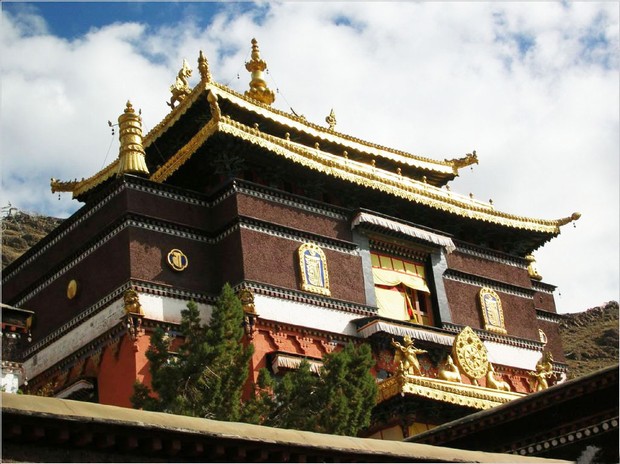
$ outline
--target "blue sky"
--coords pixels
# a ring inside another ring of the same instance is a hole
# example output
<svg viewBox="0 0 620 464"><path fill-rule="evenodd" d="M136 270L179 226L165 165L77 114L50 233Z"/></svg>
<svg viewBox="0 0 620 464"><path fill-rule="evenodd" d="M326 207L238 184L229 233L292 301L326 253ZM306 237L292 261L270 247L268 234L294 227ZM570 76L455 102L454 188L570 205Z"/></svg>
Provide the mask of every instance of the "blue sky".
<svg viewBox="0 0 620 464"><path fill-rule="evenodd" d="M562 312L581 310L619 297L619 96L618 8L615 2L280 2L238 3L2 2L0 136L2 155L2 198L23 209L66 218L81 206L67 195L52 195L49 190L50 176L64 180L91 176L117 155L118 141L106 123L117 118L129 98L142 111L145 133L168 113L169 88L185 58L194 67L200 49L206 53L215 80L243 93L250 80L244 66L250 51L250 39L256 37L269 67L268 83L277 92L275 108L295 112L320 125L333 107L342 133L438 160L460 157L476 149L481 163L463 172L451 185L452 191L494 203L498 210L529 217L556 219L580 210L583 218L537 252L538 267L546 281L558 285L558 306Z"/></svg>
<svg viewBox="0 0 620 464"><path fill-rule="evenodd" d="M93 28L99 28L117 22L144 22L153 27L180 22L190 16L200 24L205 25L217 11L227 7L226 4L213 2L199 3L169 2L17 2L5 1L2 5L4 10L10 13L14 13L27 8L38 12L45 20L51 34L71 40L81 37ZM244 4L240 3L238 7L243 8Z"/></svg>

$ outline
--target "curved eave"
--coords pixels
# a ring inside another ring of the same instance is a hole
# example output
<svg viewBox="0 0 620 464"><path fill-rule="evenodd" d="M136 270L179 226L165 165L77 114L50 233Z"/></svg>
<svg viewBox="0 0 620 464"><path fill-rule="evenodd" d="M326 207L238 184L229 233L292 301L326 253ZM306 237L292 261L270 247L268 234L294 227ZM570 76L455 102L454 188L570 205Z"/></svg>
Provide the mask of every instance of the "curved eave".
<svg viewBox="0 0 620 464"><path fill-rule="evenodd" d="M118 171L118 165L119 161L117 158L116 160L89 178L78 181L69 181L65 182L54 179L51 180L50 185L52 193L61 192L72 192L72 199L79 199L80 196L86 193L104 182L108 179L116 175Z"/></svg>
<svg viewBox="0 0 620 464"><path fill-rule="evenodd" d="M556 220L535 219L496 211L492 205L473 199L402 176L376 168L366 164L350 160L287 140L278 138L241 124L223 116L217 127L218 131L246 141L313 170L353 183L381 191L423 205L463 217L513 228L539 232L554 236L560 233L560 226L577 219L578 215Z"/></svg>

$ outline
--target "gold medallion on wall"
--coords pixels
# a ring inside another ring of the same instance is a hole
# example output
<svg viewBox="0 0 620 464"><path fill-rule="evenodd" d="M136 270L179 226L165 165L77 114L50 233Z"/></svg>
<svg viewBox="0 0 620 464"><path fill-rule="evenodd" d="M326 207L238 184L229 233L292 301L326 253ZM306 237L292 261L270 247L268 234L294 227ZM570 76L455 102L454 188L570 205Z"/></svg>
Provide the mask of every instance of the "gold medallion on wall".
<svg viewBox="0 0 620 464"><path fill-rule="evenodd" d="M77 280L73 279L68 283L66 293L67 298L71 300L72 299L77 295L78 287Z"/></svg>
<svg viewBox="0 0 620 464"><path fill-rule="evenodd" d="M186 255L182 251L178 249L173 249L168 252L167 257L167 262L172 269L176 271L182 271L187 268L188 264L188 259Z"/></svg>
<svg viewBox="0 0 620 464"><path fill-rule="evenodd" d="M505 328L502 304L498 294L494 291L488 288L484 287L479 292L480 305L482 314L484 321L484 329L490 331L501 334L506 334L507 332Z"/></svg>
<svg viewBox="0 0 620 464"><path fill-rule="evenodd" d="M327 267L327 261L324 253L321 248L314 244L310 243L303 243L298 250L298 255L300 270L302 281L302 290L323 295L330 296L331 294L329 287L329 279Z"/></svg>
<svg viewBox="0 0 620 464"><path fill-rule="evenodd" d="M486 348L483 343L474 331L469 327L465 327L456 337L453 344L453 356L461 372L467 375L474 385L478 385L477 380L486 375L488 368L488 353Z"/></svg>

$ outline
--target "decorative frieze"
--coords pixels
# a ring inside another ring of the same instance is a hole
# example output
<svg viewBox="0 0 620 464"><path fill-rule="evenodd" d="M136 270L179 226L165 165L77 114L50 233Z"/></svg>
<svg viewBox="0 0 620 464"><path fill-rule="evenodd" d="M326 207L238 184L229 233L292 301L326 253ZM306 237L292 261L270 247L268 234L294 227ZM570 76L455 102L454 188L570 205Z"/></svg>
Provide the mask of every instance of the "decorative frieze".
<svg viewBox="0 0 620 464"><path fill-rule="evenodd" d="M251 218L240 216L238 219L240 228L255 231L282 238L299 242L313 242L322 247L342 253L350 254L355 256L359 255L357 245L351 242L330 238L282 226Z"/></svg>
<svg viewBox="0 0 620 464"><path fill-rule="evenodd" d="M348 219L346 210L323 203L315 202L299 196L282 192L268 187L240 180L235 180L233 184L234 191L240 193L256 198L299 209L308 212L343 221Z"/></svg>
<svg viewBox="0 0 620 464"><path fill-rule="evenodd" d="M535 351L542 352L544 346L541 342L512 336L489 332L484 330L477 329L473 329L482 340L495 342L501 344L530 349ZM443 329L452 333L458 333L462 330L464 326L452 323L443 323L442 326Z"/></svg>
<svg viewBox="0 0 620 464"><path fill-rule="evenodd" d="M523 258L492 250L476 246L472 244L457 240L453 240L457 248L457 252L473 256L498 263L513 266L522 269L527 269L528 264L526 260Z"/></svg>
<svg viewBox="0 0 620 464"><path fill-rule="evenodd" d="M540 309L536 309L536 319L548 322L559 324L566 318L563 315L551 312Z"/></svg>
<svg viewBox="0 0 620 464"><path fill-rule="evenodd" d="M524 298L532 298L536 292L531 289L510 284L475 275L452 269L448 269L442 276L446 279L469 284L481 287L487 287L493 290L518 296Z"/></svg>

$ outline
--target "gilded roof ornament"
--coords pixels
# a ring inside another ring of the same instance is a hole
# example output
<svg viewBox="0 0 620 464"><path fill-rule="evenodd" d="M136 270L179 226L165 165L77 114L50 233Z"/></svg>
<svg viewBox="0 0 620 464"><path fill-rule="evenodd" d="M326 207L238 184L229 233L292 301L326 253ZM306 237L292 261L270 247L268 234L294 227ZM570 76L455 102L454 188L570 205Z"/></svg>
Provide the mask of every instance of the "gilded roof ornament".
<svg viewBox="0 0 620 464"><path fill-rule="evenodd" d="M467 326L456 337L453 344L453 354L456 361L457 365L464 374L469 377L473 385L478 385L478 380L487 374L488 366L488 356L487 349L477 335L471 328Z"/></svg>
<svg viewBox="0 0 620 464"><path fill-rule="evenodd" d="M452 164L456 169L459 169L474 164L478 164L478 158L475 150L471 153L466 154L463 158L457 158L449 160L446 159L445 161Z"/></svg>
<svg viewBox="0 0 620 464"><path fill-rule="evenodd" d="M136 113L130 101L127 101L124 113L118 117L120 146L118 161L117 176L127 173L135 174L150 175L146 165L144 148L142 142L142 132L141 119L140 115Z"/></svg>
<svg viewBox="0 0 620 464"><path fill-rule="evenodd" d="M563 218L558 220L558 225L560 226L565 225L571 222L576 222L581 217L581 213L577 212L575 212L569 217Z"/></svg>
<svg viewBox="0 0 620 464"><path fill-rule="evenodd" d="M251 40L252 45L251 60L246 63L245 67L251 74L250 90L245 92L245 96L253 99L268 105L271 105L275 100L275 95L273 91L269 89L263 77L263 73L267 67L267 63L260 58L260 52L256 39Z"/></svg>
<svg viewBox="0 0 620 464"><path fill-rule="evenodd" d="M526 261L528 261L528 266L527 268L529 277L536 280L542 280L542 276L539 272L536 265L536 261L535 257L531 254L526 256L525 257Z"/></svg>
<svg viewBox="0 0 620 464"><path fill-rule="evenodd" d="M182 67L179 71L177 75L176 80L174 84L170 86L170 91L172 95L169 102L167 102L167 105L174 109L176 103L180 103L185 97L191 93L188 80L192 74L192 70L186 60L184 58Z"/></svg>
<svg viewBox="0 0 620 464"><path fill-rule="evenodd" d="M329 115L325 118L325 120L328 124L330 130L334 130L337 122L335 114L333 108L332 108Z"/></svg>
<svg viewBox="0 0 620 464"><path fill-rule="evenodd" d="M199 53L198 64L198 68L201 76L201 80L209 83L212 79L209 67L208 62L201 49Z"/></svg>

